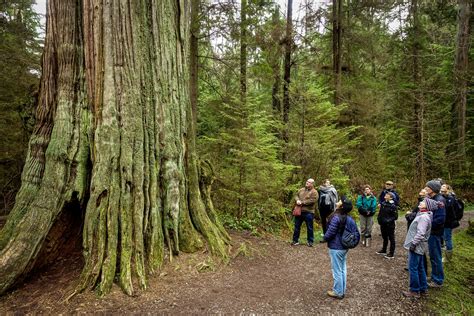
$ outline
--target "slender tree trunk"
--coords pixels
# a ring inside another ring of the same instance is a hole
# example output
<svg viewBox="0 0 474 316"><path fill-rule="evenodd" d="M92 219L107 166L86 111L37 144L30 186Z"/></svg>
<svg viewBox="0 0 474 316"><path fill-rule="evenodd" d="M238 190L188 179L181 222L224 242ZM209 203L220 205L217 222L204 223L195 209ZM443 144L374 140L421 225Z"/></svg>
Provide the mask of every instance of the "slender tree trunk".
<svg viewBox="0 0 474 316"><path fill-rule="evenodd" d="M288 0L287 5L287 18L286 31L285 48L284 69L283 102L283 111L282 115L283 129L283 140L286 146L289 141L289 122L290 100L289 90L291 71L291 58L293 42L293 35L292 12L293 0ZM283 151L283 161L286 161L286 148Z"/></svg>
<svg viewBox="0 0 474 316"><path fill-rule="evenodd" d="M466 129L467 121L466 117L468 88L469 51L470 41L470 22L472 7L472 2L467 0L458 0L458 27L456 43L456 51L454 67L454 79L456 96L452 111L453 123L454 128L452 131L453 137L451 138L457 146L455 146L457 154L452 159L454 163L452 169L457 175L461 174L467 170L466 147Z"/></svg>
<svg viewBox="0 0 474 316"><path fill-rule="evenodd" d="M147 272L154 272L162 265L167 247L170 259L181 251L193 251L203 247L203 235L212 253L227 257L226 238L211 219L200 192L194 138L195 129L190 99L188 58L190 7L186 1L156 0L126 2L113 0L103 4L97 0L49 0L48 5L48 18L38 114L38 124L32 137L16 205L0 235L0 268L1 292L5 291L28 273L39 259L40 250L51 248L44 242L61 212L71 211L68 207L73 203L85 211L83 237L84 268L77 289L97 288L99 295L107 294L115 279L127 294L133 294L132 275L136 276L139 286L144 289L147 285Z"/></svg>
<svg viewBox="0 0 474 316"><path fill-rule="evenodd" d="M418 0L411 0L411 11L413 24L412 45L412 77L414 89L413 94L413 100L415 119L414 123L416 155L414 170L415 170L415 178L420 185L425 184L426 178L425 145L426 138L425 131L425 109L421 84L420 52L421 48L420 38L421 34L418 12Z"/></svg>
<svg viewBox="0 0 474 316"><path fill-rule="evenodd" d="M241 0L241 9L240 16L241 20L240 29L240 97L240 129L243 130L246 125L246 109L247 87L247 9L248 5L247 0ZM246 206L245 200L244 187L246 172L246 165L245 156L240 152L239 163L239 189L238 208L239 206L237 217L240 218L243 216ZM240 151L243 151L243 139L240 137Z"/></svg>
<svg viewBox="0 0 474 316"><path fill-rule="evenodd" d="M282 115L281 110L280 85L281 87L281 65L280 42L280 32L273 32L272 36L273 42L276 46L275 49L275 53L270 56L271 60L270 61L274 80L272 88L272 108L275 118L279 121ZM280 17L279 16L279 9L277 6L274 10L272 17L272 21L275 28L278 27Z"/></svg>
<svg viewBox="0 0 474 316"><path fill-rule="evenodd" d="M341 60L342 54L342 0L333 0L333 9L332 13L333 23L332 37L333 57L334 88L334 101L335 105L339 105L341 102L341 82L342 64Z"/></svg>

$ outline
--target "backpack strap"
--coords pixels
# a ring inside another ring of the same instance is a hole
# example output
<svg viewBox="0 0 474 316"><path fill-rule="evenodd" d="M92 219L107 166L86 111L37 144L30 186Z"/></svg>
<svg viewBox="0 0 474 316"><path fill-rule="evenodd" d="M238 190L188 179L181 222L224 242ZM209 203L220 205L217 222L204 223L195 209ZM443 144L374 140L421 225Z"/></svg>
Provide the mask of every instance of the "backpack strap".
<svg viewBox="0 0 474 316"><path fill-rule="evenodd" d="M343 233L347 222L347 215L338 215L339 219L340 219L338 233L341 234Z"/></svg>

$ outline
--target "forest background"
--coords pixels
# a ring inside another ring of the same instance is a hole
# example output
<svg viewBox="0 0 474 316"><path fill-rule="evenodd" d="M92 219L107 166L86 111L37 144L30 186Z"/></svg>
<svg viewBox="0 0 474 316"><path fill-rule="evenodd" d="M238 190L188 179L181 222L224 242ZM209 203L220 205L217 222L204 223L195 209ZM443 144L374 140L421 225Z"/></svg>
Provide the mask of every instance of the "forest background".
<svg viewBox="0 0 474 316"><path fill-rule="evenodd" d="M288 223L292 196L308 177L315 177L317 184L329 177L340 193L351 195L358 193L362 185L369 184L378 192L385 180L393 180L405 206L413 204L418 190L431 178L443 178L466 200L474 200L473 150L472 141L473 101L472 61L471 6L468 1L435 0L431 1L413 0L362 1L352 0L312 1L281 1L244 0L240 1L201 1L199 13L193 21L191 45L196 44L198 147L199 156L208 161L213 168L215 179L212 189L214 204L225 224L233 228L276 230ZM0 1L0 147L0 216L6 216L13 206L31 133L35 122L35 110L41 67L43 23L31 0Z"/></svg>

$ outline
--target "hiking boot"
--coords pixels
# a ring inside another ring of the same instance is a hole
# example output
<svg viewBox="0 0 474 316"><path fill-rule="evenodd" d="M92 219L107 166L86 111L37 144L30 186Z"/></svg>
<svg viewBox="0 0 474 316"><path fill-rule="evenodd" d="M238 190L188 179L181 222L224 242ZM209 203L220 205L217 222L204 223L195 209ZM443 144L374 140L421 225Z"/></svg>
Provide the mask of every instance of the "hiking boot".
<svg viewBox="0 0 474 316"><path fill-rule="evenodd" d="M299 245L299 242L297 242L293 241L292 243L291 241L291 246L295 246Z"/></svg>
<svg viewBox="0 0 474 316"><path fill-rule="evenodd" d="M420 291L420 296L423 297L427 297L428 295L428 291L426 290L424 291Z"/></svg>
<svg viewBox="0 0 474 316"><path fill-rule="evenodd" d="M428 287L431 288L440 288L443 286L440 284L435 283L437 282L431 281L429 282L428 283Z"/></svg>
<svg viewBox="0 0 474 316"><path fill-rule="evenodd" d="M313 247L313 243L312 242L308 242L307 245L309 247Z"/></svg>
<svg viewBox="0 0 474 316"><path fill-rule="evenodd" d="M381 255L386 255L386 253L387 255L386 250L382 250L384 249L381 250L376 252L376 254Z"/></svg>
<svg viewBox="0 0 474 316"><path fill-rule="evenodd" d="M393 259L394 258L394 254L390 254L390 253L386 255L383 257L386 259Z"/></svg>
<svg viewBox="0 0 474 316"><path fill-rule="evenodd" d="M409 298L420 298L420 294L416 292L408 291L402 291L403 296Z"/></svg>
<svg viewBox="0 0 474 316"><path fill-rule="evenodd" d="M329 291L327 291L327 295L334 298L339 299L343 299L344 297L345 296L340 296L335 292L331 290Z"/></svg>

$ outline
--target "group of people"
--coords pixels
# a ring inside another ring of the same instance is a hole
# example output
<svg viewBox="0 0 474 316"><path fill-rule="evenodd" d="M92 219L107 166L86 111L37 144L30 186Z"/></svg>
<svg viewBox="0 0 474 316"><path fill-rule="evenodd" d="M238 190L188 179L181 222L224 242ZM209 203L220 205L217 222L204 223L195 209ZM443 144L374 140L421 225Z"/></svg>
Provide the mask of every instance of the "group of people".
<svg viewBox="0 0 474 316"><path fill-rule="evenodd" d="M407 226L407 233L403 246L408 252L409 290L401 293L407 297L419 297L426 294L429 287L434 288L441 287L444 281L444 277L442 253L442 243L446 244L446 258L451 259L453 247L452 238L452 229L460 225L454 209L456 197L451 187L440 179L427 181L425 188L420 191L417 205L406 214ZM323 238L320 242L328 244L334 282L333 289L326 293L331 297L342 299L345 295L347 274L346 261L348 250L343 241L343 235L344 229L358 232L356 223L349 214L353 208L352 202L343 195L340 199L336 190L329 179L325 179L319 189L315 188L313 179L308 179L304 187L299 190L295 197L295 204L301 206L301 215L295 216L295 226L291 245L299 245L299 239L301 226L305 221L307 229L307 246L312 247L314 243L313 221L318 207L323 231ZM365 185L362 193L357 197L356 206L358 210L360 223L360 237L362 245L369 247L372 236L373 219L378 207L377 221L380 226L383 241L382 248L377 253L387 259L394 258L396 245L395 238L395 229L400 201L400 197L394 188L394 183L387 180L377 199L369 185ZM427 256L431 264L431 282L427 281L428 266Z"/></svg>

